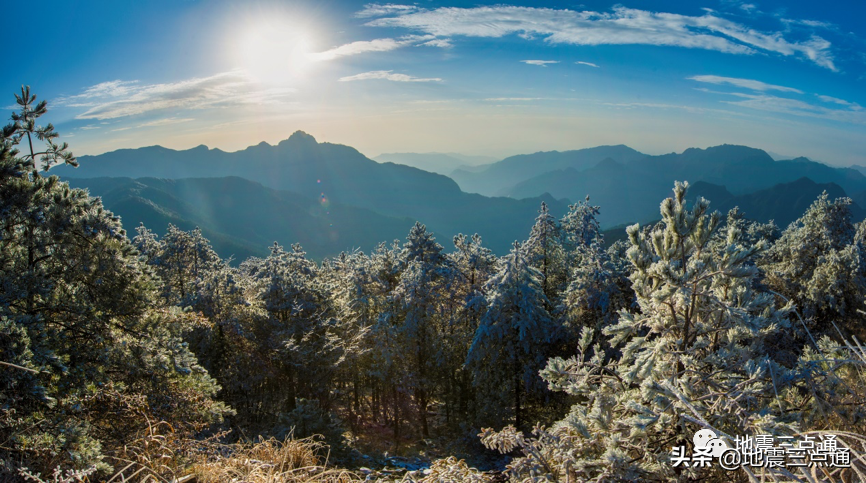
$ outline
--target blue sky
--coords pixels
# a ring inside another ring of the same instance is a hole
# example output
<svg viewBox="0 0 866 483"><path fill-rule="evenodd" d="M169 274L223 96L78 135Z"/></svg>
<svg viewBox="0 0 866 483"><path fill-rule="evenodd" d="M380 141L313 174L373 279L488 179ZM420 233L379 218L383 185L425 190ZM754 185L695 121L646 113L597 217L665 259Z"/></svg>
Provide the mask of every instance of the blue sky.
<svg viewBox="0 0 866 483"><path fill-rule="evenodd" d="M457 152L498 156L546 150L574 149L605 144L625 144L652 155L725 143L744 144L791 156L802 155L836 165L866 164L866 18L864 2L657 1L611 2L401 2L169 0L68 2L50 1L4 7L8 18L23 18L34 26L30 35L4 28L4 44L21 46L0 78L11 113L12 93L25 83L50 104L49 118L77 155L158 144L182 150L202 144L231 151L264 141L275 144L300 128L322 141L352 145L371 157L386 152Z"/></svg>

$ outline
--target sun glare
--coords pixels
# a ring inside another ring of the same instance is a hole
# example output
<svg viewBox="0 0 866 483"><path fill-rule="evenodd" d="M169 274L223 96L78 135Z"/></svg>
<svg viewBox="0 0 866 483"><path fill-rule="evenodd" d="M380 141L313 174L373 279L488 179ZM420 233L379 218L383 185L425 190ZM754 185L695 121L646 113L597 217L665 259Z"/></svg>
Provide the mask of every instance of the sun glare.
<svg viewBox="0 0 866 483"><path fill-rule="evenodd" d="M250 26L245 34L239 41L237 48L238 63L249 72L251 76L264 83L278 83L293 80L302 80L309 70L311 62L312 43L308 32L290 23L284 23L273 21L269 21Z"/></svg>

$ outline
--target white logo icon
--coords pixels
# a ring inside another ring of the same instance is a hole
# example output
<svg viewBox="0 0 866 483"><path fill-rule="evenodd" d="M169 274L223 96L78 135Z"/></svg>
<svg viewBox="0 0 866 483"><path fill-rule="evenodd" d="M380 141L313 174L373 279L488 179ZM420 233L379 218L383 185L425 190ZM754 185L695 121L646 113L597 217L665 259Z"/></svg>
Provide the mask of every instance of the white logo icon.
<svg viewBox="0 0 866 483"><path fill-rule="evenodd" d="M701 429L694 434L693 440L695 449L704 448L710 440L717 439L716 434L712 430L708 429Z"/></svg>
<svg viewBox="0 0 866 483"><path fill-rule="evenodd" d="M711 455L715 458L721 457L724 452L728 449L727 444L721 439L717 438L709 441L706 445L706 447L711 449Z"/></svg>
<svg viewBox="0 0 866 483"><path fill-rule="evenodd" d="M693 439L695 450L703 449L702 453L710 455L714 458L719 458L728 449L728 445L721 439L710 429L702 429L695 433Z"/></svg>

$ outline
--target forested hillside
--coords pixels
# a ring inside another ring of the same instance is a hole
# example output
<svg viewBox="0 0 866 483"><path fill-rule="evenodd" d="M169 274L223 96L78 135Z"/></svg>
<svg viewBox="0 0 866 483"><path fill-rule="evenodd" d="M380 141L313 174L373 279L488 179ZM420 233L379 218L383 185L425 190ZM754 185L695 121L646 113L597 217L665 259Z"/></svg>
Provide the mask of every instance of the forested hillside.
<svg viewBox="0 0 866 483"><path fill-rule="evenodd" d="M376 248L311 261L304 246L272 243L266 256L247 258L235 267L216 254L202 230L153 226L125 227L99 200L51 175L51 165L79 163L51 127L35 125L47 107L23 88L13 122L2 130L0 168L0 478L57 481L179 481L345 481L369 479L420 481L748 481L791 478L816 481L855 481L866 472L866 378L863 314L866 279L866 224L852 221L851 200L821 194L786 228L749 220L736 208L720 214L702 197L692 203L688 184L669 180L672 196L652 200L658 224L628 226L626 241L606 242L597 218L605 208L583 200L556 217L545 202L538 203L534 220L511 220L532 226L504 255L496 257L477 234L439 240L423 223L414 223L397 243L384 239ZM818 439L832 433L851 452L849 466L798 467L674 465L672 447L691 447L695 432L707 428L734 444L734 437L761 435ZM126 180L117 189L157 189L175 196L186 182ZM295 202L281 193L261 191L268 199Z"/></svg>
<svg viewBox="0 0 866 483"><path fill-rule="evenodd" d="M323 202L291 192L275 190L240 177L186 178L177 180L149 178L69 178L70 186L87 189L92 196L100 196L103 204L122 219L125 225L132 228L142 223L163 233L170 223L187 231L199 227L223 258L233 257L239 262L251 256L267 256L267 246L276 240L291 240L310 247L310 255L318 260L352 248L372 249L383 239L402 238L415 220L381 215L371 210L330 202Z"/></svg>

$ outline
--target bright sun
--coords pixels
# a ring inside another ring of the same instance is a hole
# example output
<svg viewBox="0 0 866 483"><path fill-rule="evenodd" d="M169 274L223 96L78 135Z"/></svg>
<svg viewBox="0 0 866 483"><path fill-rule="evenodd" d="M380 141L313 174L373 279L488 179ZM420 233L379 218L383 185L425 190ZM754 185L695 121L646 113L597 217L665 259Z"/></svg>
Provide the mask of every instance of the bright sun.
<svg viewBox="0 0 866 483"><path fill-rule="evenodd" d="M302 80L311 65L312 46L308 32L288 23L268 22L263 22L249 28L248 32L240 39L237 48L238 61L253 77L262 82L269 83L279 83L291 80Z"/></svg>

